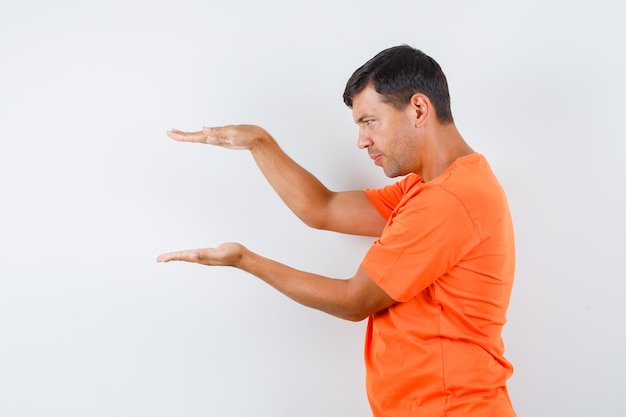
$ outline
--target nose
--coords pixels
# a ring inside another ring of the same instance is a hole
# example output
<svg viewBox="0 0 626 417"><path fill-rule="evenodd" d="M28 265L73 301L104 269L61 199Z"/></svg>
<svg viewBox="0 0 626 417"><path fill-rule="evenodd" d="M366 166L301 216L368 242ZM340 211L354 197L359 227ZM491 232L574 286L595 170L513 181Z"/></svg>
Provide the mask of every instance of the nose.
<svg viewBox="0 0 626 417"><path fill-rule="evenodd" d="M373 142L369 135L367 135L360 127L357 141L357 145L359 149L365 149L367 148L373 144Z"/></svg>

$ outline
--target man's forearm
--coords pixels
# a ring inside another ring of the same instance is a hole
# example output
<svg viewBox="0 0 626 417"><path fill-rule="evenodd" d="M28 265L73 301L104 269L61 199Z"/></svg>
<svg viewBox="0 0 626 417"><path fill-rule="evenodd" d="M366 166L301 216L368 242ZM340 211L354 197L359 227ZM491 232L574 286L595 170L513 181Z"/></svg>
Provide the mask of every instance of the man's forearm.
<svg viewBox="0 0 626 417"><path fill-rule="evenodd" d="M316 177L299 165L284 152L273 138L265 137L258 140L251 152L259 168L272 187L289 208L307 225L319 228L329 201L333 193L319 181Z"/></svg>
<svg viewBox="0 0 626 417"><path fill-rule="evenodd" d="M362 306L357 300L351 288L350 281L345 279L336 279L298 270L267 258L245 249L240 259L234 266L260 278L280 292L302 305L316 309L346 320L359 321L368 316L369 312L363 311Z"/></svg>

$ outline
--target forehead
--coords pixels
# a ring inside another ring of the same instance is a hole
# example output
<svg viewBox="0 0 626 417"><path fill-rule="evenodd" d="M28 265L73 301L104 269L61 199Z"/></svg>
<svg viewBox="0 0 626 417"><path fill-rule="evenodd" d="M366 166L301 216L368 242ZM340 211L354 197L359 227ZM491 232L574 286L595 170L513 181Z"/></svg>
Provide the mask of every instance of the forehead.
<svg viewBox="0 0 626 417"><path fill-rule="evenodd" d="M373 115L380 115L380 114L391 110L391 106L383 101L382 96L378 93L375 90L372 86L367 86L360 92L354 96L352 106L352 112L354 120L358 122L365 117Z"/></svg>

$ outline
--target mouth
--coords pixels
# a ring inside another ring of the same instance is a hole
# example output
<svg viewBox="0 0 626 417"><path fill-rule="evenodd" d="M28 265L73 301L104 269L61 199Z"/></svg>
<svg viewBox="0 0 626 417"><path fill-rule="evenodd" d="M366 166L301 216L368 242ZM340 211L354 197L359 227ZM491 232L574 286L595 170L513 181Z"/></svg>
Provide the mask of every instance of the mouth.
<svg viewBox="0 0 626 417"><path fill-rule="evenodd" d="M382 155L383 154L369 154L370 158L373 160L375 165L379 166L381 165Z"/></svg>

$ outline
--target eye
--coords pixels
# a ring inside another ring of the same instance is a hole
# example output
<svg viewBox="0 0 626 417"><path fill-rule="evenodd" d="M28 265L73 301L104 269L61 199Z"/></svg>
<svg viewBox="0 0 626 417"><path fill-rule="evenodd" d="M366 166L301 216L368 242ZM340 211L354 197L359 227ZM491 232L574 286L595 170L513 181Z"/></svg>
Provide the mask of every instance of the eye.
<svg viewBox="0 0 626 417"><path fill-rule="evenodd" d="M367 126L371 125L373 122L373 120L366 120L365 119L364 124Z"/></svg>

